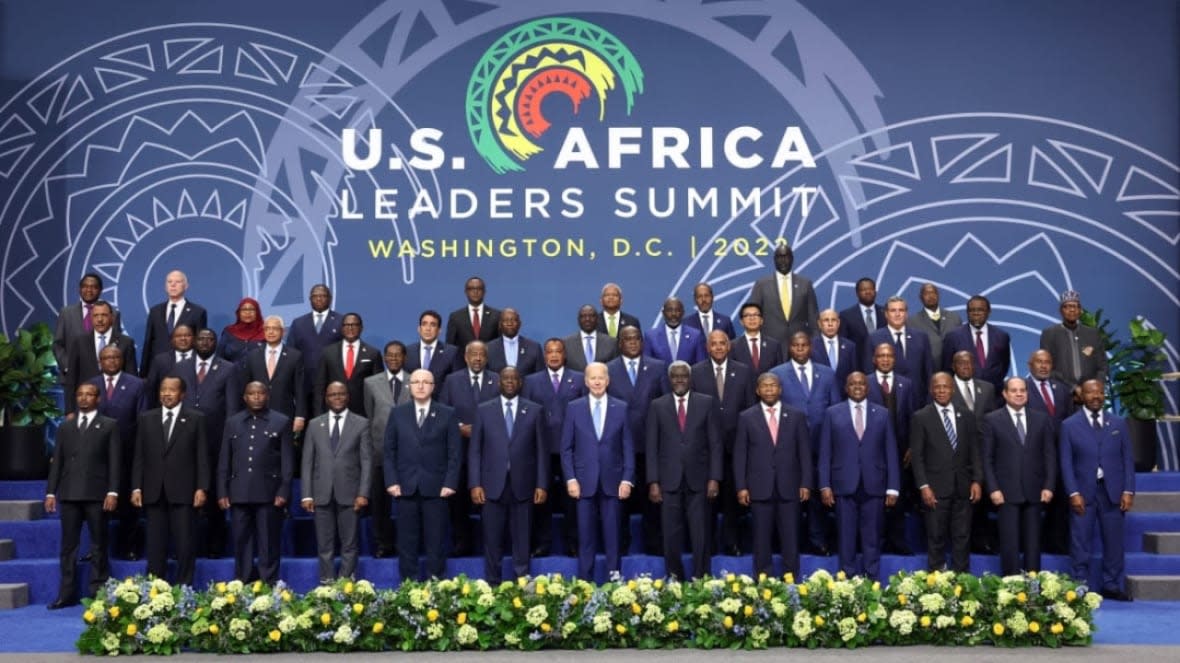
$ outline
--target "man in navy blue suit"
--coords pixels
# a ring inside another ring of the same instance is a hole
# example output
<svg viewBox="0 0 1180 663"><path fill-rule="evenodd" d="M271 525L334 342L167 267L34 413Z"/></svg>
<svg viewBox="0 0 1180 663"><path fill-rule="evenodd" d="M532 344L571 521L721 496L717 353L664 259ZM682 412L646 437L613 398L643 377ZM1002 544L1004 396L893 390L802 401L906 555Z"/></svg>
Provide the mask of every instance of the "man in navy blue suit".
<svg viewBox="0 0 1180 663"><path fill-rule="evenodd" d="M885 308L876 303L877 291L875 281L868 277L862 277L856 283L855 289L858 303L839 312L840 335L854 343L857 348L865 348L868 343L868 337L875 331L885 326ZM868 366L867 362L861 366Z"/></svg>
<svg viewBox="0 0 1180 663"><path fill-rule="evenodd" d="M846 383L847 402L830 407L825 417L818 466L819 482L823 504L835 507L838 529L838 547L841 569L849 575L864 574L878 579L884 524L884 510L896 503L900 485L897 447L887 409L867 400L868 381L863 373L853 372ZM857 539L859 533L861 547L860 566L856 565Z"/></svg>
<svg viewBox="0 0 1180 663"><path fill-rule="evenodd" d="M724 455L724 470L721 482L720 509L722 517L721 550L725 555L740 556L738 524L745 509L737 501L737 492L734 486L733 461L732 452L740 414L755 403L754 382L749 366L729 358L731 341L727 334L719 329L708 333L707 346L709 359L692 367L692 389L713 398L719 409L719 423Z"/></svg>
<svg viewBox="0 0 1180 663"><path fill-rule="evenodd" d="M909 444L910 424L913 413L918 409L918 399L911 381L895 371L895 352L893 343L882 343L876 346L873 358L874 371L867 376L868 386L868 401L886 407L898 447L897 454L900 461L901 475L900 493L896 506L886 510L886 552L904 555L913 555L912 549L906 538L905 517L912 509L911 498L914 491Z"/></svg>
<svg viewBox="0 0 1180 663"><path fill-rule="evenodd" d="M964 350L970 351L976 359L975 377L991 382L997 394L1003 389L1003 380L1008 375L1010 367L1010 341L1008 333L988 323L991 308L989 300L985 297L977 295L970 298L967 305L967 323L949 332L944 336L942 356L942 370L951 370L955 353Z"/></svg>
<svg viewBox="0 0 1180 663"><path fill-rule="evenodd" d="M647 355L659 359L667 364L679 360L692 364L702 360L706 357L702 331L683 325L684 305L677 297L670 297L665 300L662 310L664 324L647 331L644 335L644 344Z"/></svg>
<svg viewBox="0 0 1180 663"><path fill-rule="evenodd" d="M175 328L181 325L187 325L196 331L207 327L207 313L203 307L186 299L188 284L186 275L177 269L167 274L165 286L167 295L167 301L155 305L149 310L142 352L144 361L139 368L141 377L149 375L152 364L157 354L165 352L170 339Z"/></svg>
<svg viewBox="0 0 1180 663"><path fill-rule="evenodd" d="M305 374L305 366L302 353L288 343L284 344L284 322L280 316L269 316L264 320L263 331L266 344L250 351L245 357L240 370L240 377L245 384L256 380L268 386L270 407L291 419L293 433L300 433L304 428L307 417L307 406Z"/></svg>
<svg viewBox="0 0 1180 663"><path fill-rule="evenodd" d="M810 449L810 436L804 412L784 403L781 398L782 388L778 378L773 373L763 373L757 380L758 403L741 413L734 448L734 470L738 501L751 509L752 520L754 573L772 573L771 541L777 529L784 572L799 573L799 546L798 542L800 503L810 499L814 467Z"/></svg>
<svg viewBox="0 0 1180 663"><path fill-rule="evenodd" d="M1046 413L1054 427L1054 440L1064 420L1076 413L1077 407L1073 392L1068 385L1052 377L1054 362L1050 351L1039 349L1032 352L1028 361L1029 372L1026 380L1028 396L1028 408ZM1064 491L1062 474L1057 472L1057 481L1052 500L1048 506L1044 529L1044 551L1051 554L1069 554L1069 526L1070 512L1068 495Z"/></svg>
<svg viewBox="0 0 1180 663"><path fill-rule="evenodd" d="M315 412L314 401L322 401L323 393L313 395L316 373L324 348L343 339L342 316L331 308L333 294L325 284L315 284L309 292L309 301L312 311L293 319L286 343L301 353L304 369L303 395L304 399L303 413L309 414Z"/></svg>
<svg viewBox="0 0 1180 663"><path fill-rule="evenodd" d="M820 332L812 337L811 360L834 369L837 385L843 385L851 371L862 370L858 348L852 341L839 335L841 323L836 311L832 309L825 309L819 313L818 324Z"/></svg>
<svg viewBox="0 0 1180 663"><path fill-rule="evenodd" d="M1135 488L1134 466L1129 431L1124 419L1103 408L1105 397L1102 383L1094 379L1083 383L1081 388L1084 407L1064 422L1061 430L1059 452L1062 473L1072 512L1070 521L1072 574L1078 581L1087 582L1090 576L1091 546L1095 522L1100 530L1103 550L1102 555L1101 593L1104 597L1127 602L1132 599L1125 587L1124 532L1125 513L1133 507Z"/></svg>
<svg viewBox="0 0 1180 663"><path fill-rule="evenodd" d="M712 330L721 330L731 339L735 334L735 329L731 317L714 310L714 293L710 284L702 282L697 284L694 288L694 300L697 308L696 312L685 317L684 324L702 331L707 336Z"/></svg>
<svg viewBox="0 0 1180 663"><path fill-rule="evenodd" d="M586 368L585 379L588 395L569 404L563 425L561 455L562 469L569 497L577 502L578 538L578 577L592 581L600 531L606 559L606 573L620 570L620 530L622 522L623 501L631 496L635 475L634 445L630 427L627 422L627 403L606 393L610 380L606 365L595 361Z"/></svg>
<svg viewBox="0 0 1180 663"><path fill-rule="evenodd" d="M145 380L145 388L148 393L148 406L153 408L161 406L158 397L158 391L164 377L171 375L176 365L193 356L194 330L187 325L178 325L173 331L171 338L171 349L157 355L153 360L152 367Z"/></svg>
<svg viewBox="0 0 1180 663"><path fill-rule="evenodd" d="M555 511L563 513L562 527L565 550L570 556L576 555L576 509L572 500L567 499L561 468L561 436L568 403L585 395L585 381L582 373L568 368L565 364L566 354L564 341L553 336L544 342L545 370L525 377L523 398L541 404L544 412L543 433L550 456L549 461L551 487L549 499L535 508L533 556L548 556L552 551L552 516Z"/></svg>
<svg viewBox="0 0 1180 663"><path fill-rule="evenodd" d="M419 340L409 345L406 352L405 370L412 372L420 368L428 368L433 375L436 388L441 389L446 377L449 373L462 367L463 359L460 355L463 349L444 343L439 337L442 323L440 314L432 310L426 310L420 314L418 325Z"/></svg>
<svg viewBox="0 0 1180 663"><path fill-rule="evenodd" d="M499 326L500 310L485 305L484 301L486 286L482 278L473 276L466 280L464 290L467 301L465 306L452 312L448 318L445 338L447 344L462 349L476 339L487 343L499 335Z"/></svg>
<svg viewBox="0 0 1180 663"><path fill-rule="evenodd" d="M824 417L828 408L843 399L831 368L810 360L811 341L805 332L797 332L792 336L788 349L790 360L769 371L779 379L782 391L782 400L787 404L801 411L806 415L810 437L810 453L812 458L818 457L820 436ZM808 503L808 540L809 552L826 556L831 553L828 540L827 513L817 499ZM814 485L814 477L808 477L808 485Z"/></svg>
<svg viewBox="0 0 1180 663"><path fill-rule="evenodd" d="M675 361L669 366L668 374L672 392L653 400L646 426L646 476L650 502L660 505L663 530L663 547L666 575L683 579L699 577L709 573L709 543L711 535L710 504L718 496L723 468L723 447L720 436L718 408L710 396L691 391L691 367L684 361ZM686 576L682 561L686 529L693 558L691 573Z"/></svg>
<svg viewBox="0 0 1180 663"><path fill-rule="evenodd" d="M983 427L983 462L990 501L997 507L999 518L999 542L1002 574L1011 576L1023 570L1037 571L1041 569L1041 522L1043 509L1053 498L1057 483L1056 427L1046 413L1027 408L1028 395L1026 383L1022 378L1014 377L1006 380L1003 396L1007 406L985 416ZM1024 564L1020 563L1020 551L1024 552Z"/></svg>
<svg viewBox="0 0 1180 663"><path fill-rule="evenodd" d="M748 302L740 308L740 320L744 331L734 339L731 348L731 358L750 366L755 376L776 366L784 361L783 350L778 340L764 333L762 329L763 315L761 306L756 303Z"/></svg>
<svg viewBox="0 0 1180 663"><path fill-rule="evenodd" d="M445 570L445 534L447 518L446 500L452 497L458 488L462 449L458 425L453 408L433 401L434 376L428 369L416 369L410 376L411 401L396 406L391 410L384 437L384 474L388 493L397 501L398 525L399 570L402 580L419 580L419 549L424 547L428 576L442 577Z"/></svg>
<svg viewBox="0 0 1180 663"><path fill-rule="evenodd" d="M502 580L503 531L509 526L514 578L528 575L533 506L546 501L549 482L549 453L544 438L544 414L540 404L518 397L522 384L520 372L516 368L506 367L499 374L500 397L485 401L479 407L472 429L467 461L471 502L482 508L481 522L485 549L485 579L494 586Z"/></svg>
<svg viewBox="0 0 1180 663"><path fill-rule="evenodd" d="M929 401L929 379L934 371L933 362L928 338L924 332L906 326L909 307L903 298L895 296L888 299L885 310L886 326L871 333L866 342L864 365L869 365L872 361L871 352L882 343L890 343L894 345L895 369L897 373L908 378L914 386L915 407L920 407Z"/></svg>
<svg viewBox="0 0 1180 663"><path fill-rule="evenodd" d="M521 321L519 313L513 308L508 307L499 313L499 336L487 343L488 362L487 369L499 374L502 369L509 366L517 368L522 377L544 369L543 350L540 344L533 340L520 335Z"/></svg>

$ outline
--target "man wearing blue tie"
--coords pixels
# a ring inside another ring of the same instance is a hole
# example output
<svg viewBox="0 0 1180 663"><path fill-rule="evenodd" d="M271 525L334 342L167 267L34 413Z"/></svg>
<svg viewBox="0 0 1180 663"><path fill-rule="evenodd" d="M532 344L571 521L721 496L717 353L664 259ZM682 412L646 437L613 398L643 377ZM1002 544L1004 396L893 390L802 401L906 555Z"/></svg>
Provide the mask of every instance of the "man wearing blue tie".
<svg viewBox="0 0 1180 663"><path fill-rule="evenodd" d="M726 315L715 310L713 306L714 302L714 293L710 284L702 282L695 286L693 292L697 310L694 314L685 316L684 325L700 330L706 340L706 347L709 333L715 330L723 331L729 339L735 336L735 329L731 318Z"/></svg>
<svg viewBox="0 0 1180 663"><path fill-rule="evenodd" d="M670 297L665 300L662 310L664 324L647 331L644 335L644 345L647 355L661 360L668 364L678 359L691 364L701 361L705 358L704 333L700 330L682 324L685 312L683 304L677 297Z"/></svg>
<svg viewBox="0 0 1180 663"><path fill-rule="evenodd" d="M1132 600L1125 587L1124 548L1124 518L1134 503L1135 481L1130 437L1125 419L1103 409L1105 398L1102 382L1090 379L1081 386L1083 407L1063 423L1060 436L1059 452L1065 490L1068 495L1072 512L1070 521L1072 575L1084 583L1090 579L1091 544L1095 522L1100 529L1103 549L1102 557L1101 592L1104 597L1122 601Z"/></svg>
<svg viewBox="0 0 1180 663"><path fill-rule="evenodd" d="M861 370L858 348L854 342L839 335L841 323L837 313L834 309L826 309L819 314L818 323L820 333L813 336L812 341L811 359L832 369L835 375L837 385L844 385L848 375L855 370Z"/></svg>
<svg viewBox="0 0 1180 663"><path fill-rule="evenodd" d="M608 396L606 392L610 380L605 363L595 362L586 367L585 380L589 395L569 403L562 432L561 460L567 491L571 499L577 500L578 540L578 576L592 581L600 527L604 546L607 573L620 570L620 552L619 539L623 501L631 495L635 471L633 438L627 422L627 404L622 400Z"/></svg>

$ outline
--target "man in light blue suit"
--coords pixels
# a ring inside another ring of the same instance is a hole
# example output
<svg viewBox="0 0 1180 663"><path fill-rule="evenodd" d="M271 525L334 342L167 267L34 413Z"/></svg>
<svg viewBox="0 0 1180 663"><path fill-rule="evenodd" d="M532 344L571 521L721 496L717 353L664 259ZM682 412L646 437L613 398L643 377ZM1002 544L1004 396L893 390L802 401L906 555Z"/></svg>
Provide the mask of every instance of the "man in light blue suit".
<svg viewBox="0 0 1180 663"><path fill-rule="evenodd" d="M856 372L850 375L846 384L847 402L832 406L825 415L818 466L819 484L824 505L835 508L839 532L838 547L841 569L849 575L863 574L873 578L879 578L881 549L884 532L884 509L894 505L898 497L900 482L896 442L888 413L884 407L867 401L868 381L863 373ZM857 539L859 533L861 544L861 563L856 565Z"/></svg>
<svg viewBox="0 0 1180 663"><path fill-rule="evenodd" d="M1103 408L1105 397L1102 382L1090 380L1081 385L1083 408L1063 422L1060 434L1059 453L1064 484L1072 512L1070 524L1072 575L1083 583L1089 579L1090 549L1095 522L1099 526L1103 546L1101 592L1104 597L1122 601L1132 600L1125 587L1124 548L1124 514L1134 506L1135 478L1130 436L1124 419Z"/></svg>
<svg viewBox="0 0 1180 663"><path fill-rule="evenodd" d="M685 313L683 304L677 297L670 297L665 300L662 310L664 324L647 331L644 335L645 355L659 359L666 364L679 360L692 364L703 361L706 356L703 331L681 324Z"/></svg>
<svg viewBox="0 0 1180 663"><path fill-rule="evenodd" d="M630 497L635 476L634 443L627 421L627 404L620 399L611 397L606 394L610 379L606 366L598 361L586 366L585 381L589 394L568 404L562 434L561 461L568 495L577 502L578 536L578 576L587 580L592 580L600 526L604 547L607 572L620 570L620 529L622 514L622 501Z"/></svg>

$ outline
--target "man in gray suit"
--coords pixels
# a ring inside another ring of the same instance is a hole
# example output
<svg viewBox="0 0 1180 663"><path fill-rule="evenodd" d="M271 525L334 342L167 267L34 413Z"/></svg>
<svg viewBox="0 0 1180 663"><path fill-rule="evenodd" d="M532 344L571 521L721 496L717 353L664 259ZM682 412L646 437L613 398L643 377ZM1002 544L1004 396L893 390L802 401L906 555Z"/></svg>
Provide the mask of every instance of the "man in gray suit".
<svg viewBox="0 0 1180 663"><path fill-rule="evenodd" d="M1046 328L1041 332L1039 347L1049 352L1053 360L1054 369L1051 377L1064 383L1080 398L1080 384L1091 379L1104 383L1108 369L1105 347L1096 328L1083 325L1079 322L1082 311L1079 292L1071 290L1062 293L1060 307L1062 322Z"/></svg>
<svg viewBox="0 0 1180 663"><path fill-rule="evenodd" d="M777 246L774 254L775 274L759 279L754 286L750 300L761 305L764 320L763 332L776 339L784 347L789 346L791 337L798 331L804 331L810 337L818 331L818 310L816 297L812 283L807 277L792 272L794 258L792 249L784 243Z"/></svg>
<svg viewBox="0 0 1180 663"><path fill-rule="evenodd" d="M942 338L948 332L962 325L962 320L958 313L940 308L940 294L938 289L934 284L927 282L922 285L920 291L920 299L923 306L908 317L907 326L925 332L928 338L933 358L936 365L941 362L942 352Z"/></svg>
<svg viewBox="0 0 1180 663"><path fill-rule="evenodd" d="M303 447L301 476L307 489L301 500L303 509L314 514L319 565L319 578L321 582L334 580L334 550L338 533L341 552L340 577L354 577L358 555L358 513L370 503L367 495L372 482L372 443L369 421L348 410L348 388L342 382L331 382L324 396L329 411L311 420Z"/></svg>
<svg viewBox="0 0 1180 663"><path fill-rule="evenodd" d="M405 369L406 347L401 341L394 340L387 343L383 350L384 371L367 377L363 386L363 410L370 426L370 436L373 442L371 455L373 468L383 468L383 438L390 411L394 406L410 401L409 374ZM378 558L391 557L396 549L394 525L391 517L392 499L385 490L384 479L380 470L372 473L370 487L370 508L372 535L373 556Z"/></svg>
<svg viewBox="0 0 1180 663"><path fill-rule="evenodd" d="M619 355L617 341L607 333L598 331L599 314L592 305L587 304L580 308L578 314L579 332L569 335L563 339L566 350L566 367L583 373L589 363L598 362L605 363Z"/></svg>

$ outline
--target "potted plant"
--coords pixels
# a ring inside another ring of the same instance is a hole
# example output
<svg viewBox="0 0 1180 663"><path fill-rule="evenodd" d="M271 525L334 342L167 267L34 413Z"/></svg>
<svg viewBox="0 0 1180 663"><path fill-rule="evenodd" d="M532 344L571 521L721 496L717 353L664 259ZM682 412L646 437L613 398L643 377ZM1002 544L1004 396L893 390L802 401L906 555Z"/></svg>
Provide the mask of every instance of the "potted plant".
<svg viewBox="0 0 1180 663"><path fill-rule="evenodd" d="M56 381L54 370L56 363L52 350L53 334L48 324L42 322L18 331L14 338L0 337L0 479L16 480L41 479L47 477L49 457L45 442L45 427L47 422L61 416L55 393Z"/></svg>
<svg viewBox="0 0 1180 663"><path fill-rule="evenodd" d="M1091 314L1086 311L1081 321L1098 329L1109 353L1108 372L1108 397L1127 420L1132 439L1135 471L1151 471L1156 465L1158 437L1157 422L1165 413L1165 391L1160 381L1164 371L1166 356L1164 352L1165 334L1159 329L1148 327L1142 317L1136 317L1129 322L1130 337L1126 341L1115 338L1108 330L1109 321L1102 318L1102 309Z"/></svg>

